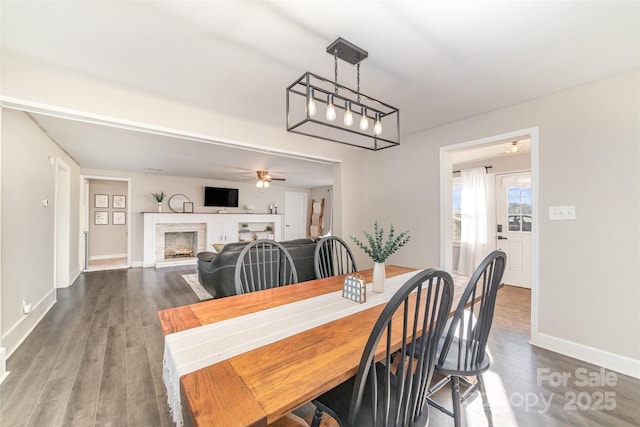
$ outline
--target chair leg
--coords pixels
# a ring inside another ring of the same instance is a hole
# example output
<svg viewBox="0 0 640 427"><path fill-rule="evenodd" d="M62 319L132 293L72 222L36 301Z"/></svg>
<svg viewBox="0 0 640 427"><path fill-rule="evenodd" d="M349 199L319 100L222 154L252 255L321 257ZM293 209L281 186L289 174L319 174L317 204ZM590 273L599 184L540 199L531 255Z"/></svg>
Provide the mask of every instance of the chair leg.
<svg viewBox="0 0 640 427"><path fill-rule="evenodd" d="M320 425L321 419L323 415L323 411L320 409L316 407L316 408L312 422L310 427L319 427Z"/></svg>
<svg viewBox="0 0 640 427"><path fill-rule="evenodd" d="M446 376L436 383L435 385L428 389L427 394L427 403L442 412L452 417L453 417L453 413L446 408L442 405L430 397L451 381L452 376Z"/></svg>
<svg viewBox="0 0 640 427"><path fill-rule="evenodd" d="M482 375L477 375L477 379L479 386L480 391L483 404L484 411L488 421L488 426L493 427L492 414L487 395L486 396L486 391Z"/></svg>
<svg viewBox="0 0 640 427"><path fill-rule="evenodd" d="M453 409L454 427L461 427L461 417L460 398L460 394L459 377L453 375L451 378L451 383L452 401Z"/></svg>
<svg viewBox="0 0 640 427"><path fill-rule="evenodd" d="M344 427L343 421L338 416L333 410L320 402L315 400L312 401L316 408L312 422L310 427L319 427L322 420L323 414L325 413L335 420L340 427Z"/></svg>

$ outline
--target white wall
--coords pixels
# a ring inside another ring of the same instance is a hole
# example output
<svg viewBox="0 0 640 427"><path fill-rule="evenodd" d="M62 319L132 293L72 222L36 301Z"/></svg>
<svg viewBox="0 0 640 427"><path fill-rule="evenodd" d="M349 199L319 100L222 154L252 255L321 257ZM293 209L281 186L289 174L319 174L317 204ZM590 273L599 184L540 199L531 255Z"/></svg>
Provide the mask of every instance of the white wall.
<svg viewBox="0 0 640 427"><path fill-rule="evenodd" d="M128 209L117 209L113 207L113 195L123 195L126 197L128 193L128 181L96 180L89 180L89 199L88 203L89 211L89 260L122 257L126 256L127 250L127 224L113 224L113 212L117 211L126 213ZM95 207L95 194L108 195L108 208ZM108 218L108 224L102 224L96 225L94 216L95 212L107 212Z"/></svg>
<svg viewBox="0 0 640 427"><path fill-rule="evenodd" d="M161 129L177 133L184 133L201 139L262 148L274 152L286 152L338 162L334 168L334 184L341 185L334 198L335 212L341 213L334 218L334 230L337 234L348 233L358 222L360 211L359 192L360 150L343 145L318 140L286 132L283 127L274 128L209 111L137 90L131 87L120 87L111 82L79 75L49 64L33 63L26 57L17 58L3 50L0 77L3 102L22 106L24 110L51 113L61 116L85 116L99 121L124 122L147 128ZM20 258L18 263L12 264L16 256L7 256L3 250L1 262L3 268L0 285L1 326L4 337L0 344L0 354L3 345L9 354L28 333L33 322L21 322L21 329L15 326L22 316L18 311L21 307L22 294L34 299L43 298L41 286L53 285L53 277L49 277L49 267L44 271L31 269L30 274L47 276L43 279L25 275L19 283L3 270L6 264L24 270L31 257ZM179 181L149 175L135 183L140 198L147 193L162 190L171 194L184 191ZM73 236L79 235L80 181L76 163L61 152L67 164L71 164L72 200L71 219ZM3 186L8 182L20 182L22 178L40 172L37 164L24 163L22 168L2 168ZM142 215L132 214L129 219L132 225L132 264L142 259L142 239L134 237L133 226L142 231ZM18 239L2 234L2 247L12 245L16 254L26 252L34 246L32 241ZM53 246L40 244L32 255L37 254L39 264L53 266ZM6 216L6 206L20 206L30 199L24 198L16 205L3 193L2 227L7 228L16 211ZM42 238L53 235L53 222L47 217L45 221L39 221L34 229L40 229ZM78 264L82 240L72 236L70 261ZM155 209L152 199L137 204L133 196L131 212ZM33 188L33 197L40 199L43 191ZM9 126L3 122L3 152L8 144L4 140L5 129ZM71 272L80 272L80 265L70 267ZM32 214L26 214L21 218L32 219ZM6 338L6 332L13 331L11 338ZM27 319L36 319L36 314L31 314ZM46 182L52 186L54 178ZM285 206L282 198L278 205ZM3 164L8 162L3 154ZM84 174L93 174L88 169Z"/></svg>
<svg viewBox="0 0 640 427"><path fill-rule="evenodd" d="M1 283L2 269L1 265L2 255L1 243L0 246L0 383L2 383L7 376L6 365L6 356L7 358L6 348L2 342L2 295ZM0 107L0 187L3 181L2 178L2 156L3 136L4 132L2 131L3 127L3 112ZM0 240L1 242L2 230L1 223L2 225L2 194L0 191Z"/></svg>
<svg viewBox="0 0 640 427"><path fill-rule="evenodd" d="M308 199L310 205L312 199L315 200L320 201L324 198L324 208L322 229L318 235L326 235L331 229L332 207L333 190L333 186L327 186L325 187L321 187L315 188L311 190L310 195ZM309 217L306 222L307 222L307 231L309 226Z"/></svg>
<svg viewBox="0 0 640 427"><path fill-rule="evenodd" d="M385 227L392 221L398 230L411 229L412 242L388 261L418 267L439 265L439 147L527 128L539 126L540 212L545 214L550 206L572 204L576 206L578 218L575 222L552 222L540 219L539 329L534 338L538 343L640 377L640 338L637 327L640 322L640 295L638 270L640 217L639 200L639 76L638 70L406 137L399 147L375 153L362 152L349 147L286 133L282 128L272 128L161 98L130 88L117 87L110 83L72 74L47 64L33 64L2 54L2 96L53 107L185 132L229 143L248 144L340 160L334 169L335 211L340 213L333 222L336 233L341 236L360 235L377 217ZM3 185L12 175L5 172L3 159ZM3 202L3 226L7 202L6 198ZM7 317L3 298L3 319Z"/></svg>
<svg viewBox="0 0 640 427"><path fill-rule="evenodd" d="M1 281L2 342L10 355L55 301L54 250L54 227L56 170L49 162L49 156L60 157L71 169L71 202L76 207L79 201L79 166L43 133L24 113L7 109L2 109L2 238ZM73 247L70 254L70 272L80 272L77 245ZM76 240L79 231L77 211L71 210L71 227L72 243ZM32 304L33 312L25 316L22 311L23 298ZM49 207L43 207L42 199L49 199Z"/></svg>
<svg viewBox="0 0 640 427"><path fill-rule="evenodd" d="M493 166L486 172L489 174L498 174L518 171L529 170L531 166L531 158L530 153L524 153L520 154L510 155L484 160L474 161L469 161L462 163L456 163L454 156L453 170L459 170L485 166Z"/></svg>
<svg viewBox="0 0 640 427"><path fill-rule="evenodd" d="M372 222L374 218L411 230L413 241L392 258L392 262L413 266L439 266L439 147L539 126L539 328L531 339L539 344L640 378L640 274L637 267L640 256L640 178L639 174L640 108L640 74L637 70L427 131L405 138L400 147L380 153L365 153L362 179L373 191L368 191L362 210L365 222ZM548 221L549 206L576 205L577 221Z"/></svg>
<svg viewBox="0 0 640 427"><path fill-rule="evenodd" d="M263 190L256 188L254 179L245 182L233 181L212 180L154 174L144 174L92 169L82 169L82 174L86 176L94 176L120 178L130 178L131 188L131 200L128 199L130 216L127 220L131 222L131 244L132 248L131 261L131 266L142 266L143 258L143 217L142 212L157 212L157 204L151 193L163 192L167 195L163 203L163 212L171 212L168 203L170 197L175 194L185 194L194 204L194 213L216 213L221 207L204 207L204 186L213 186L239 189L239 208L226 208L228 213L247 213L243 206L254 205L254 213L268 213L268 206L272 203L278 203L279 209L278 214L284 214L284 191L304 192L308 195L311 190L304 188L287 186L278 182ZM92 197L89 202L93 205Z"/></svg>
<svg viewBox="0 0 640 427"><path fill-rule="evenodd" d="M347 233L358 225L360 207L359 196L360 150L344 145L320 140L286 132L284 127L271 127L199 108L128 87L122 87L109 82L75 74L49 64L30 63L28 59L13 57L10 52L3 52L1 70L2 96L6 99L37 104L46 108L50 107L65 112L81 113L107 120L123 120L130 123L184 133L206 139L232 144L248 145L263 148L277 153L284 151L291 153L331 160L339 162L334 168L334 187L339 181L341 188L334 194L334 212L341 212L339 217L334 218L334 228L338 234ZM284 96L282 106L284 119Z"/></svg>

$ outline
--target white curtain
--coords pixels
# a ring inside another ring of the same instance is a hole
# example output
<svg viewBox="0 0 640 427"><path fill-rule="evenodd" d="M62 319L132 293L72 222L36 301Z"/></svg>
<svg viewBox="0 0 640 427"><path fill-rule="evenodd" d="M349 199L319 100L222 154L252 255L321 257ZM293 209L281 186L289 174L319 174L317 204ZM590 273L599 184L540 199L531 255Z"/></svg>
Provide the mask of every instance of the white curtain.
<svg viewBox="0 0 640 427"><path fill-rule="evenodd" d="M487 205L486 172L485 167L461 170L461 228L460 257L458 267L458 273L470 276L487 254Z"/></svg>

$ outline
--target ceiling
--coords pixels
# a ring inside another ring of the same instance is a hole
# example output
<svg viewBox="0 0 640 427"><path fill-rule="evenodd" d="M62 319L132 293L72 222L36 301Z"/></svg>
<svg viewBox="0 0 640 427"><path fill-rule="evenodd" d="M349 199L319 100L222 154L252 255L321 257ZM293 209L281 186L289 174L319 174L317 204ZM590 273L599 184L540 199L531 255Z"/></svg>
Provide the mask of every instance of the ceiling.
<svg viewBox="0 0 640 427"><path fill-rule="evenodd" d="M402 136L494 110L638 67L640 60L640 2L530 1L326 1L316 0L252 1L2 1L1 54L63 68L74 74L83 74L209 110L230 114L284 130L285 88L306 71L333 78L333 57L324 51L339 35L370 52L361 67L361 91L400 109ZM287 184L312 187L331 183L330 164L264 153L239 151L207 142L108 127L34 114L35 121L84 168L142 171L161 169L158 173L216 179L244 179L252 170L265 169L287 178ZM343 86L356 87L354 67L341 61L338 80Z"/></svg>

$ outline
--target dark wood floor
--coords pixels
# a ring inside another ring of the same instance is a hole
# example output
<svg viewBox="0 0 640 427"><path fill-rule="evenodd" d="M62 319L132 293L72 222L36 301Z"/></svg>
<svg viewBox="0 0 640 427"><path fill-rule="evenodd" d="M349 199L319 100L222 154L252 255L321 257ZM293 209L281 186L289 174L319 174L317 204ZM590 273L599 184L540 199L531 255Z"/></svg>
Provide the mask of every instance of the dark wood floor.
<svg viewBox="0 0 640 427"><path fill-rule="evenodd" d="M28 338L8 360L7 365L10 375L0 387L0 426L171 426L162 377L163 336L158 325L157 310L198 302L197 298L180 274L194 273L195 267L188 268L115 270L82 274L71 288L58 290L58 302Z"/></svg>
<svg viewBox="0 0 640 427"><path fill-rule="evenodd" d="M6 362L10 375L0 386L0 426L171 426L162 379L162 360L163 340L156 314L158 310L196 302L197 298L180 275L196 272L194 266L154 270L141 268L84 273L70 289L58 290L58 302L33 332ZM576 383L576 369L582 369L588 374L599 375L599 368L555 353L533 347L528 344L530 292L519 288L505 287L499 293L495 320L489 344L493 359L491 370L485 376L495 426L640 426L640 381L615 373L615 385L578 387ZM467 426L487 426L479 397L464 407ZM565 373L572 374L567 384L555 386L538 374L540 368L552 376ZM432 409L430 426L453 426L452 420ZM447 400L448 392L444 389L439 395L440 400ZM597 405L613 406L612 410L598 409Z"/></svg>

